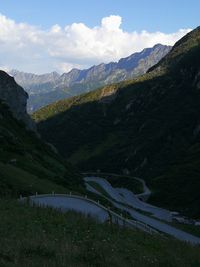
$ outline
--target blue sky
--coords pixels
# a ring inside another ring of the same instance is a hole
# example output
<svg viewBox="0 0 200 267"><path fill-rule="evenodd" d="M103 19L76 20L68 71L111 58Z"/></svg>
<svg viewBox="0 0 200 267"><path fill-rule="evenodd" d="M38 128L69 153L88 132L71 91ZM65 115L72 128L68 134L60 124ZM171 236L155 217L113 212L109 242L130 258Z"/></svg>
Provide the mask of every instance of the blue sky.
<svg viewBox="0 0 200 267"><path fill-rule="evenodd" d="M86 68L102 62L116 61L146 47L150 47L158 43L172 45L179 39L192 29L198 26L199 20L200 1L196 0L169 0L167 1L155 0L75 0L71 1L63 0L0 0L0 68L5 69L10 69L14 68L25 71L41 73L51 71L66 72L73 68Z"/></svg>
<svg viewBox="0 0 200 267"><path fill-rule="evenodd" d="M123 29L129 31L137 30L138 31L142 30L155 31L172 32L182 28L194 28L200 23L199 19L200 1L196 0L170 0L166 1L158 0L82 0L75 0L71 1L65 0L0 0L0 12L17 21L18 22L24 21L31 24L38 25L42 27L47 28L54 24L59 24L62 26L76 22L82 22L91 27L97 25L102 18L112 14L119 15L123 18Z"/></svg>

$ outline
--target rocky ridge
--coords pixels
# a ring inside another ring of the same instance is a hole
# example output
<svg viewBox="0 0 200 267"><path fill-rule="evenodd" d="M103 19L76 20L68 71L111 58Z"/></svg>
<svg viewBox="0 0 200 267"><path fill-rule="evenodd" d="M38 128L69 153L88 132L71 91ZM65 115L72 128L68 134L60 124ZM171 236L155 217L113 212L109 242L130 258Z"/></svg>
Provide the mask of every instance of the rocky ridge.
<svg viewBox="0 0 200 267"><path fill-rule="evenodd" d="M145 73L151 67L155 64L170 51L171 47L158 44L151 48L147 48L140 52L135 53L125 58L120 59L118 62L111 62L107 64L102 63L83 70L77 69L73 69L69 72L61 75L55 72L39 75L21 72L16 70L11 71L10 74L15 78L16 82L22 86L27 91L30 96L28 103L28 111L32 112L42 107L55 101L73 96L90 91L102 86L134 78Z"/></svg>

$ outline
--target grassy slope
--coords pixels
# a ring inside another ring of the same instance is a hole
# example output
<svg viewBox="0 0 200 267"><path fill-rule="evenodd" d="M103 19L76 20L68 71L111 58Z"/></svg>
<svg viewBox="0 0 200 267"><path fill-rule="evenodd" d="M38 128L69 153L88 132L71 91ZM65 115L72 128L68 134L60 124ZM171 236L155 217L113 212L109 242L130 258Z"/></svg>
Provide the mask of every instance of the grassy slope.
<svg viewBox="0 0 200 267"><path fill-rule="evenodd" d="M0 195L4 196L6 195L19 196L19 194L27 195L37 192L39 193L56 191L59 192L65 192L72 189L77 190L83 190L83 183L80 175L68 164L63 161L57 153L48 145L43 142L32 132L27 131L22 123L15 119L14 119L6 105L0 102L0 180Z"/></svg>
<svg viewBox="0 0 200 267"><path fill-rule="evenodd" d="M78 214L71 212L64 214L58 212L50 209L32 208L25 206L21 206L14 201L0 200L0 207L1 218L0 223L0 266L4 267L43 266L68 266L72 267L79 266L87 267L104 266L116 266L154 267L158 266L183 267L195 267L200 265L200 248L190 246L172 239L161 239L156 236L150 236L142 232L133 230L123 229L114 226L98 224L90 218L86 218Z"/></svg>
<svg viewBox="0 0 200 267"><path fill-rule="evenodd" d="M144 177L155 192L155 197L151 200L168 207L181 210L189 215L199 217L198 207L200 206L199 183L200 179L199 164L199 149L192 157L190 151L200 143L200 136L198 131L200 107L199 105L200 95L198 88L198 75L200 68L199 62L200 54L200 28L199 27L177 43L169 54L149 73L135 80L112 85L81 96L57 102L40 110L33 115L38 124L43 137L53 143L63 155L77 165L80 169L91 170L99 170L107 172L120 172L127 167L132 173ZM56 130L56 134L51 134L52 129ZM189 187L189 195L185 194Z"/></svg>

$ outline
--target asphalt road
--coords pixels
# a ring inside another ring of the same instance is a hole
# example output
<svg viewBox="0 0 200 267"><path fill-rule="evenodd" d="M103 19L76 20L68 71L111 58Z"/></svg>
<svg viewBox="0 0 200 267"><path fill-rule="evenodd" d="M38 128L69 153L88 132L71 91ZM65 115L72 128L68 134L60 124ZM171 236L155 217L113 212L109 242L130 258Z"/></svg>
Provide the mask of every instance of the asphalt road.
<svg viewBox="0 0 200 267"><path fill-rule="evenodd" d="M151 205L145 202L140 200L137 195L130 191L125 188L113 188L109 182L106 179L94 177L84 177L85 181L92 181L97 183L102 186L106 192L110 195L111 198L119 202L130 206L136 209L139 209L146 212L150 213L155 217L169 222L173 219L172 218L170 211ZM150 194L150 190L148 189L146 185L143 180L144 191L145 192L141 194ZM141 195L140 193L139 196Z"/></svg>
<svg viewBox="0 0 200 267"><path fill-rule="evenodd" d="M74 210L75 211L88 215L88 214L100 221L103 222L107 220L108 218L108 212L103 209L95 204L83 199L76 198L68 196L59 196L54 195L50 196L35 196L31 197L31 200L36 204L40 206L46 206L58 209L62 211Z"/></svg>
<svg viewBox="0 0 200 267"><path fill-rule="evenodd" d="M122 210L124 210L130 213L133 219L135 219L141 222L145 223L154 228L162 232L170 235L180 240L188 242L195 244L200 244L200 238L197 237L178 229L158 220L151 217L143 214L130 207L138 208L139 206L141 210L150 211L155 215L160 215L160 218L168 216L169 211L155 207L139 200L133 193L126 189L113 188L109 182L102 178L96 177L85 177L85 182L92 181L97 183L109 194L110 198L110 202L116 207Z"/></svg>

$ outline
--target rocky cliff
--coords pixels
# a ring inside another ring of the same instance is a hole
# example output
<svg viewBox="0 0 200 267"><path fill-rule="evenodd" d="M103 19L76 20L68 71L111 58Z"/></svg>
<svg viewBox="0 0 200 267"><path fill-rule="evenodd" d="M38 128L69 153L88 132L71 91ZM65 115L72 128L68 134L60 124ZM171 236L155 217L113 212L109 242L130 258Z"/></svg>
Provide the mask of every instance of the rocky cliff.
<svg viewBox="0 0 200 267"><path fill-rule="evenodd" d="M9 107L13 114L17 119L22 121L26 124L27 128L31 130L35 130L36 129L35 125L27 113L26 108L27 101L28 97L28 95L23 89L23 88L18 85L15 81L13 77L9 76L6 72L2 71L0 71L0 99L4 101Z"/></svg>

